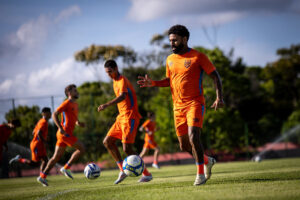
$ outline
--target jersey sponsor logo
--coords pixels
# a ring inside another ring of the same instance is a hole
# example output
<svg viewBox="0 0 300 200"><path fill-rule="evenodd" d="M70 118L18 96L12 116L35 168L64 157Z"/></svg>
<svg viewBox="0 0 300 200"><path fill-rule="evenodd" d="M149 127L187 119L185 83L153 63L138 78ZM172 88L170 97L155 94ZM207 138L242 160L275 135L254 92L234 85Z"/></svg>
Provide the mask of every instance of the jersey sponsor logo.
<svg viewBox="0 0 300 200"><path fill-rule="evenodd" d="M173 61L169 61L168 64L170 68L173 64Z"/></svg>
<svg viewBox="0 0 300 200"><path fill-rule="evenodd" d="M191 60L189 59L190 60L186 60L184 61L184 65L187 69L188 68L191 66Z"/></svg>

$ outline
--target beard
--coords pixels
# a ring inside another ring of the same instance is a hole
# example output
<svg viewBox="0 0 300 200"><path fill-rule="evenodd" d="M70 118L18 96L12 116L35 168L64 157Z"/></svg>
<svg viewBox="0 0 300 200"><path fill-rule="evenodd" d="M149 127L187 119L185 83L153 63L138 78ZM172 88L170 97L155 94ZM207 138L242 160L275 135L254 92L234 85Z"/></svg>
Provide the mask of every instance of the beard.
<svg viewBox="0 0 300 200"><path fill-rule="evenodd" d="M172 46L172 49L173 53L177 54L183 49L184 45L182 43L177 46Z"/></svg>

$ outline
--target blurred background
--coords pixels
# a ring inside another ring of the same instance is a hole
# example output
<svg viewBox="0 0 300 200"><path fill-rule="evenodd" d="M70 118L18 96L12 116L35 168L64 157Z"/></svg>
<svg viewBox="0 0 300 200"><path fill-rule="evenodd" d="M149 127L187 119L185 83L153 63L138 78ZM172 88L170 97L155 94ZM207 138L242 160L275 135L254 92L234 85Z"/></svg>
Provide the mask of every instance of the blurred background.
<svg viewBox="0 0 300 200"><path fill-rule="evenodd" d="M101 142L117 116L117 107L112 107L98 114L97 106L114 97L112 85L104 70L103 63L108 58L116 59L121 71L134 85L137 93L140 113L143 117L141 123L146 120L146 112L151 111L156 113L157 125L161 128L154 134L163 154L173 154L180 151L174 127L171 92L169 88L151 88L141 89L135 84L139 75L149 74L155 81L165 77L165 59L171 53L166 32L172 25L183 24L190 30L189 46L206 54L216 67L222 78L226 107L217 111L209 109L215 98L215 90L211 79L205 76L203 84L206 101L206 110L202 136L203 144L207 154L214 156L218 161L249 160L258 155L262 158L300 157L300 25L300 2L296 0L209 0L186 0L184 4L179 0L169 0L161 1L155 0L69 1L0 0L0 123L16 117L21 120L22 127L16 129L8 140L10 149L3 158L8 160L19 153L30 158L29 147L34 126L41 117L40 112L43 107L50 107L52 111L64 100L64 87L71 83L77 84L80 95L79 102L79 119L86 123L86 128L75 128L75 135L87 146L87 152L79 162L102 161L111 159ZM52 156L56 141L56 128L50 119L49 128L49 156ZM139 153L143 145L144 133L138 133L135 146ZM72 152L69 148L60 163L65 162ZM108 162L106 167L115 167L113 162ZM21 166L15 165L10 170L18 170Z"/></svg>

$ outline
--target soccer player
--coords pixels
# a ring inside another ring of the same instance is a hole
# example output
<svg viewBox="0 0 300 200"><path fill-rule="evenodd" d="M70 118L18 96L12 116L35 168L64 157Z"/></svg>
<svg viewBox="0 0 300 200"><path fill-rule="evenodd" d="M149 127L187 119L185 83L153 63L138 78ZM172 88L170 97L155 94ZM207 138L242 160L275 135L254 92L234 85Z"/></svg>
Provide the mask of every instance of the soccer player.
<svg viewBox="0 0 300 200"><path fill-rule="evenodd" d="M65 94L67 98L52 114L52 118L58 129L56 136L57 136L57 141L54 154L47 164L44 170L40 172L40 176L36 179L44 186L48 186L48 182L47 182L46 178L48 174L53 167L60 159L64 153L67 146L72 147L76 149L73 153L71 157L65 165L60 170L60 172L70 179L73 179L70 169L71 165L75 161L84 153L85 149L84 145L73 135L73 131L76 125L84 127L84 123L81 123L78 119L78 105L75 101L80 97L77 90L76 85L70 83L65 89ZM58 117L58 116L61 112L61 124Z"/></svg>
<svg viewBox="0 0 300 200"><path fill-rule="evenodd" d="M122 166L123 161L121 157L120 153L116 145L116 140L121 140L122 144L123 150L128 156L131 155L136 154L133 149L133 145L135 141L136 134L141 116L138 110L137 100L135 91L132 85L127 78L119 73L117 63L113 60L107 60L104 65L105 70L108 75L113 81L113 87L116 97L112 100L98 107L98 112L102 111L109 106L117 104L119 113L115 122L107 134L103 141L103 143L106 148L116 162L120 170L118 178L115 182L115 185L123 181L127 176L123 171ZM152 180L152 176L145 167L142 178L138 182L147 182Z"/></svg>
<svg viewBox="0 0 300 200"><path fill-rule="evenodd" d="M204 155L200 137L205 108L202 83L204 72L210 76L213 80L216 88L216 99L211 107L215 109L224 106L222 91L222 85L220 76L213 64L209 60L206 55L188 47L189 33L188 29L182 25L175 25L170 28L168 32L170 42L173 54L169 55L166 61L166 78L159 81L154 81L146 75L137 77L139 78L138 84L142 87L170 87L173 100L173 104L175 127L181 150L184 150L192 154L195 159L197 167L197 173L194 185L204 185L211 175L211 169L215 162L215 159Z"/></svg>
<svg viewBox="0 0 300 200"><path fill-rule="evenodd" d="M51 112L50 108L46 107L45 106L42 110L42 117L38 122L35 127L33 131L33 138L31 142L30 147L32 155L30 160L23 158L22 159L20 155L18 155L10 160L9 164L11 164L16 161L17 162L27 164L34 167L39 165L40 163L40 171L43 171L46 166L48 159L46 149L47 144L48 126L48 121L51 117Z"/></svg>
<svg viewBox="0 0 300 200"><path fill-rule="evenodd" d="M148 114L148 118L142 125L139 129L141 132L145 131L144 145L143 148L142 152L140 153L140 157L142 158L148 153L149 149L153 149L154 151L154 160L152 166L153 167L158 169L160 168L158 164L158 158L160 150L159 146L157 144L154 139L154 133L156 130L155 114L153 112L149 112Z"/></svg>
<svg viewBox="0 0 300 200"><path fill-rule="evenodd" d="M2 161L2 153L4 147L6 152L8 150L7 141L11 134L14 129L21 126L20 120L18 119L14 119L5 124L1 124L0 127L0 164Z"/></svg>

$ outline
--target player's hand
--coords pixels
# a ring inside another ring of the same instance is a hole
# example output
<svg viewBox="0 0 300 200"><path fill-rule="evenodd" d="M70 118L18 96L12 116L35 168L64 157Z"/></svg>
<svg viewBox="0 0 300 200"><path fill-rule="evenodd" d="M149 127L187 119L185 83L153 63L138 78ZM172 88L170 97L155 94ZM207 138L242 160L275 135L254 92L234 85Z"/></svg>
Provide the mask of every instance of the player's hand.
<svg viewBox="0 0 300 200"><path fill-rule="evenodd" d="M81 127L85 127L85 123L78 121L76 121L76 125L77 125Z"/></svg>
<svg viewBox="0 0 300 200"><path fill-rule="evenodd" d="M63 128L59 128L59 132L63 135L66 135L67 134Z"/></svg>
<svg viewBox="0 0 300 200"><path fill-rule="evenodd" d="M99 106L97 110L99 111L97 112L99 112L103 110L107 107L109 106L107 104L103 104Z"/></svg>
<svg viewBox="0 0 300 200"><path fill-rule="evenodd" d="M219 99L217 98L211 107L212 109L213 107L216 111L219 107L220 108L224 107L225 104L223 99Z"/></svg>
<svg viewBox="0 0 300 200"><path fill-rule="evenodd" d="M152 79L149 78L147 74L146 73L145 77L141 76L138 76L139 81L138 79L137 84L141 87L153 87L153 83Z"/></svg>
<svg viewBox="0 0 300 200"><path fill-rule="evenodd" d="M147 133L150 137L153 133L152 131L148 131Z"/></svg>

